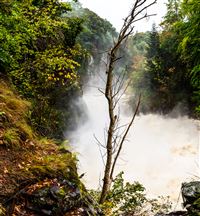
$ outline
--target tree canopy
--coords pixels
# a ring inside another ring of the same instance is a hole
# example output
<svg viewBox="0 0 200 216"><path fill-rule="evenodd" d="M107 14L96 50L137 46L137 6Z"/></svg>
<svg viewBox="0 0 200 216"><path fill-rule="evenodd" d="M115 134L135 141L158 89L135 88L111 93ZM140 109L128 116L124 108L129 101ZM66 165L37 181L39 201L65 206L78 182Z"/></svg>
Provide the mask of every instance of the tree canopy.
<svg viewBox="0 0 200 216"><path fill-rule="evenodd" d="M144 112L157 112L166 114L173 110L177 104L181 104L182 110L185 110L183 114L188 114L193 116L198 115L199 111L200 92L199 91L200 86L199 79L200 81L199 70L200 72L199 63L199 47L200 43L199 30L199 9L200 4L196 1L191 1L169 0L167 4L167 12L163 20L160 24L161 28L159 32L154 24L152 30L149 34L149 39L146 41L148 45L142 55L147 62L138 68L137 60L134 64L132 76L133 84L133 88L137 95L138 91L143 92L144 97L141 109ZM141 84L139 86L136 79L139 79ZM186 112L185 107L189 107ZM137 41L133 41L133 43L137 43Z"/></svg>

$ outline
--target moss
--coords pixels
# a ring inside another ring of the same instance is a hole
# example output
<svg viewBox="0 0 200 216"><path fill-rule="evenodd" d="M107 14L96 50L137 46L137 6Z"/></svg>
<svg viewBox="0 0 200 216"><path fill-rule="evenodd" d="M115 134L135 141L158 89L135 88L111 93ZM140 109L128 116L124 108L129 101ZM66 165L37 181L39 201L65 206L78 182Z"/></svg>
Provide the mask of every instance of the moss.
<svg viewBox="0 0 200 216"><path fill-rule="evenodd" d="M30 107L30 102L26 101L27 100L22 99L16 94L13 91L7 83L1 80L0 81L0 100L1 104L0 108L15 122L16 120L24 117L26 112Z"/></svg>
<svg viewBox="0 0 200 216"><path fill-rule="evenodd" d="M3 94L2 96L0 91L0 101L2 102L6 102L6 98Z"/></svg>
<svg viewBox="0 0 200 216"><path fill-rule="evenodd" d="M45 157L39 158L39 160L35 162L37 165L31 167L29 171L30 171L36 175L40 175L41 178L48 177L54 178L55 177L63 177L67 179L69 178L73 178L75 179L78 177L76 167L76 163L75 158L71 155L73 154L66 153L64 154L57 154L49 155Z"/></svg>
<svg viewBox="0 0 200 216"><path fill-rule="evenodd" d="M5 130L2 136L3 141L6 146L12 148L19 148L20 144L20 138L18 132L16 128L9 128Z"/></svg>
<svg viewBox="0 0 200 216"><path fill-rule="evenodd" d="M9 99L6 103L8 108L12 110L16 110L23 111L27 109L28 103L25 103L27 102L18 98L7 97L7 99Z"/></svg>
<svg viewBox="0 0 200 216"><path fill-rule="evenodd" d="M10 87L8 87L7 83L5 81L1 80L0 83L0 94L3 95L13 96L14 94L12 90L11 91Z"/></svg>
<svg viewBox="0 0 200 216"><path fill-rule="evenodd" d="M34 134L32 128L24 121L20 121L22 122L18 122L17 121L16 126L18 129L19 132L20 130L21 137L23 140L32 139L34 138Z"/></svg>
<svg viewBox="0 0 200 216"><path fill-rule="evenodd" d="M43 146L43 148L47 148L49 146L53 145L55 149L55 143L57 145L60 143L56 140L45 137L42 137L39 139L38 140L41 146Z"/></svg>

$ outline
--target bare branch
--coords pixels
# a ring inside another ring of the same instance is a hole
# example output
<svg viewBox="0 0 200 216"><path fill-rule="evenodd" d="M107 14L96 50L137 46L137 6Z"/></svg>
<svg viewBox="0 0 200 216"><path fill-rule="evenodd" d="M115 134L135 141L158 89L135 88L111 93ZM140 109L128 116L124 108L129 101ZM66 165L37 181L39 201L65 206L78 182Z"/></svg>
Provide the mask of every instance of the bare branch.
<svg viewBox="0 0 200 216"><path fill-rule="evenodd" d="M116 107L119 101L124 94L127 90L131 82L131 80L129 80L128 84L126 86L119 97L115 100L114 108L115 107Z"/></svg>
<svg viewBox="0 0 200 216"><path fill-rule="evenodd" d="M102 160L104 166L105 168L105 159L104 161L105 153L104 155L101 148L105 148L104 149L106 148L98 139L95 135L96 134L93 135L95 139L97 142L99 149L99 150Z"/></svg>
<svg viewBox="0 0 200 216"><path fill-rule="evenodd" d="M103 94L104 94L104 91L99 88L98 87L98 91Z"/></svg>
<svg viewBox="0 0 200 216"><path fill-rule="evenodd" d="M94 133L93 135L94 137L97 142L97 144L103 148L106 148L105 145L102 144L95 135Z"/></svg>
<svg viewBox="0 0 200 216"><path fill-rule="evenodd" d="M119 156L122 149L123 144L126 137L133 123L137 113L138 113L139 108L141 100L141 96L140 94L136 109L135 110L134 114L125 132L121 141L119 145L119 148L117 154L114 159L114 161L112 165L111 174L110 172L110 177L112 180L113 175L116 162Z"/></svg>
<svg viewBox="0 0 200 216"><path fill-rule="evenodd" d="M115 130L118 130L127 126L129 123L122 125L116 128Z"/></svg>
<svg viewBox="0 0 200 216"><path fill-rule="evenodd" d="M146 18L157 15L158 14L149 14L151 15L146 15L140 18L139 18L132 22L133 23L134 23Z"/></svg>
<svg viewBox="0 0 200 216"><path fill-rule="evenodd" d="M133 24L136 22L154 15L152 14L148 15L147 13L143 14L149 7L156 3L156 0L136 0L129 15L125 18L124 23L115 42L113 46L110 50L107 57L108 61L106 65L106 85L104 94L107 100L108 104L109 120L109 124L107 133L106 146L106 161L105 168L104 172L103 185L99 202L101 204L105 201L107 194L109 191L111 186L114 170L121 151L124 143L126 139L128 133L133 123L139 108L141 97L140 96L134 113L130 121L127 125L125 129L121 131L121 128L124 128L124 126L119 126L119 115L116 115L116 109L120 99L124 94L130 84L130 80L127 84L125 88L123 88L125 75L119 76L115 81L113 71L116 65L115 63L122 57L118 57L118 52L121 46L123 46L128 38L133 32L134 28Z"/></svg>
<svg viewBox="0 0 200 216"><path fill-rule="evenodd" d="M113 85L113 97L112 95L113 98L118 94L122 87L125 79L125 73L120 73L120 74L117 78Z"/></svg>
<svg viewBox="0 0 200 216"><path fill-rule="evenodd" d="M157 2L157 0L154 0L153 2L144 7L135 14L132 18L134 19L145 10ZM147 13L146 16L148 16Z"/></svg>

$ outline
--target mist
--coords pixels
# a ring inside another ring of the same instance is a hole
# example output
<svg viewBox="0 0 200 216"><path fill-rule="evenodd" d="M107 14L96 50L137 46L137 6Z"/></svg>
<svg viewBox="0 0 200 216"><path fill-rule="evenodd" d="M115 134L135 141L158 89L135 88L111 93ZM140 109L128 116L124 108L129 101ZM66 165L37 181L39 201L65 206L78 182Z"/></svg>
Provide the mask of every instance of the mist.
<svg viewBox="0 0 200 216"><path fill-rule="evenodd" d="M184 103L178 103L171 112L166 115L156 114L143 114L150 111L147 100L147 107L143 113L141 108L141 113L137 116L124 144L123 149L117 164L114 176L123 170L125 180L131 182L138 181L144 185L148 197L153 198L160 196L170 196L175 207L179 196L181 185L184 182L198 179L200 169L199 166L199 134L198 121L190 118L186 115L187 109ZM106 51L110 46L113 31L109 30L106 35L102 35L97 47L91 53L87 74L90 78L86 78L87 82L83 86L83 96L76 101L76 107L81 107L77 110L84 113L84 118L78 118L78 126L74 131L66 133L74 152L77 152L79 163L79 174L84 173L83 180L87 188L92 189L101 188L104 169L103 159L105 159L104 150L98 145L97 138L100 143L105 144L108 124L108 106L104 95L98 90L104 86L103 77L107 56L103 56L103 61L99 51ZM125 95L120 103L121 107L120 112L120 124L122 125L129 122L132 116L129 98L133 98L136 89L128 92L132 95ZM128 65L132 68L132 58L133 54L126 46L120 53L124 58L119 60L116 65L115 72L118 74L124 71L124 65ZM142 80L139 91L149 92L149 78L146 79L141 76ZM72 16L78 15L81 16L85 13L79 12L80 8L78 6ZM87 38L86 44L93 41L93 38ZM144 57L140 60L144 63ZM136 51L141 51L139 47ZM137 40L134 44L138 45ZM130 39L130 43L134 42ZM132 77L133 80L138 81ZM106 40L106 43L102 43ZM138 54L144 54L143 52Z"/></svg>
<svg viewBox="0 0 200 216"><path fill-rule="evenodd" d="M136 118L125 143L119 160L116 168L115 175L123 170L125 180L131 182L138 181L145 186L147 195L152 198L160 196L170 196L172 201L176 203L178 199L180 192L181 183L196 179L199 174L198 147L199 143L199 134L198 121L181 115L176 115L176 118L154 114L139 114ZM100 188L102 181L104 164L103 166L102 153L100 151L100 147L97 143L96 137L103 145L105 142L106 129L108 121L108 113L106 100L103 94L97 89L102 85L98 83L99 78L92 78L85 87L82 98L85 104L85 111L87 114L87 120L81 121L78 128L70 134L70 141L74 149L78 153L79 165L79 173L85 173L83 179L86 187L95 189ZM131 117L131 112L127 112L127 106L125 98L121 102L122 106L120 123L128 123Z"/></svg>

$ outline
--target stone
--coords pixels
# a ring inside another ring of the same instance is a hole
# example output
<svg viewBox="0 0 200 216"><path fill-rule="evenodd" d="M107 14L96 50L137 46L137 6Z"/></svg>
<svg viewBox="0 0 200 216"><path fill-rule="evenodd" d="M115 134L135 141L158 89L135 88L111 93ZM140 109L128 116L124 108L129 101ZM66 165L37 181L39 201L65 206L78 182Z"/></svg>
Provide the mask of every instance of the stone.
<svg viewBox="0 0 200 216"><path fill-rule="evenodd" d="M187 209L187 207L192 205L196 200L200 198L200 181L192 181L194 182L184 183L182 184L181 191L183 200L183 204Z"/></svg>

